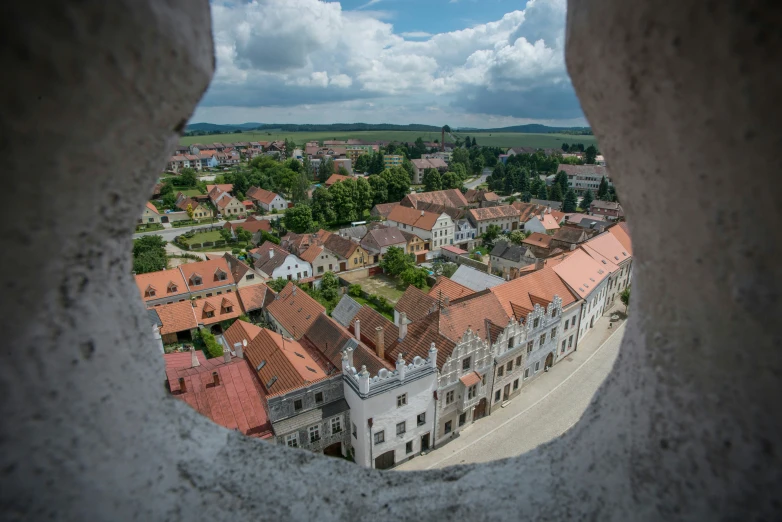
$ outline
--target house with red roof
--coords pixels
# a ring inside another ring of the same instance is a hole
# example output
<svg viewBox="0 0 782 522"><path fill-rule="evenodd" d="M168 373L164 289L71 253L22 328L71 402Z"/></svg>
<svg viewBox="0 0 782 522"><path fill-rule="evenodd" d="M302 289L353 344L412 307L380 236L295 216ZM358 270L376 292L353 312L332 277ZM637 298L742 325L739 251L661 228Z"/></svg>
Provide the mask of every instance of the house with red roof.
<svg viewBox="0 0 782 522"><path fill-rule="evenodd" d="M161 223L161 216L159 212L155 206L151 202L147 202L141 215L138 221L138 225L139 224Z"/></svg>
<svg viewBox="0 0 782 522"><path fill-rule="evenodd" d="M282 212L288 208L288 202L280 195L258 187L250 187L247 192L247 196L257 207L269 212L275 210Z"/></svg>
<svg viewBox="0 0 782 522"><path fill-rule="evenodd" d="M440 214L423 210L419 210L405 206L399 205L390 212L387 218L387 224L396 227L402 231L417 236L425 241L424 249L430 252L439 251L442 246L454 244L454 221L446 212ZM418 256L424 252L417 252Z"/></svg>

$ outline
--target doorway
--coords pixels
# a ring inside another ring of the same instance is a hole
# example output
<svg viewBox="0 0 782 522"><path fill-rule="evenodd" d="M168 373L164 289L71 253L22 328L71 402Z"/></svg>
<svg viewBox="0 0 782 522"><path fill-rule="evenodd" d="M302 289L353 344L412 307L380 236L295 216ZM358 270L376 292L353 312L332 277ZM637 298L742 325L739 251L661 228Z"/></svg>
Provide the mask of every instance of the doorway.
<svg viewBox="0 0 782 522"><path fill-rule="evenodd" d="M509 400L510 388L510 384L505 385L505 386L503 390L503 402Z"/></svg>
<svg viewBox="0 0 782 522"><path fill-rule="evenodd" d="M342 456L342 442L337 442L324 448L323 454L327 456L338 457Z"/></svg>
<svg viewBox="0 0 782 522"><path fill-rule="evenodd" d="M552 366L553 366L553 353L549 353L547 357L546 358L544 366L544 370Z"/></svg>
<svg viewBox="0 0 782 522"><path fill-rule="evenodd" d="M375 469L389 469L393 467L395 463L395 452L392 450L382 454L375 459Z"/></svg>
<svg viewBox="0 0 782 522"><path fill-rule="evenodd" d="M346 262L340 262L340 271L345 271L347 270L347 266Z"/></svg>
<svg viewBox="0 0 782 522"><path fill-rule="evenodd" d="M486 408L486 402L487 404L486 398L482 398L479 402L475 408L473 414L473 420L477 420L485 416Z"/></svg>
<svg viewBox="0 0 782 522"><path fill-rule="evenodd" d="M421 447L420 452L428 451L430 446L430 435L431 434L427 433L421 436Z"/></svg>
<svg viewBox="0 0 782 522"><path fill-rule="evenodd" d="M594 327L594 316L593 316L590 321L590 329Z"/></svg>

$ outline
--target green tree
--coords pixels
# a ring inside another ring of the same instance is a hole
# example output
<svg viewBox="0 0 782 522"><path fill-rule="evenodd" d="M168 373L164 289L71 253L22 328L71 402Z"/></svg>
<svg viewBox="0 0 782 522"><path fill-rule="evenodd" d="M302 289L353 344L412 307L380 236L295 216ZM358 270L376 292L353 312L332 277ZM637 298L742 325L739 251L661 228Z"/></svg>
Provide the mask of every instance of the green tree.
<svg viewBox="0 0 782 522"><path fill-rule="evenodd" d="M561 147L563 151L563 152L567 153L569 151L570 147L571 146L567 143L563 143Z"/></svg>
<svg viewBox="0 0 782 522"><path fill-rule="evenodd" d="M407 172L403 168L395 167L390 169L385 170L381 175L386 181L388 189L388 201L399 201L405 197L410 191L410 178Z"/></svg>
<svg viewBox="0 0 782 522"><path fill-rule="evenodd" d="M588 189L584 194L583 198L581 202L581 208L585 210L586 211L588 211L594 198L593 197L591 190Z"/></svg>
<svg viewBox="0 0 782 522"><path fill-rule="evenodd" d="M488 226L486 230L482 235L485 244L492 247L497 238L499 237L502 231L500 227L492 224Z"/></svg>
<svg viewBox="0 0 782 522"><path fill-rule="evenodd" d="M524 232L520 230L513 230L508 236L509 242L519 245L527 238Z"/></svg>
<svg viewBox="0 0 782 522"><path fill-rule="evenodd" d="M312 204L311 204L313 219L322 224L326 224L335 222L337 218L333 205L333 199L330 191L324 187L318 187L313 191Z"/></svg>
<svg viewBox="0 0 782 522"><path fill-rule="evenodd" d="M468 136L466 136L465 141L465 148L470 148L471 146L471 138Z"/></svg>
<svg viewBox="0 0 782 522"><path fill-rule="evenodd" d="M413 159L420 159L423 154L427 152L427 150L423 140L420 136L415 141L413 153Z"/></svg>
<svg viewBox="0 0 782 522"><path fill-rule="evenodd" d="M442 185L441 185L443 189L457 189L462 187L462 179L456 174L452 172L447 172L442 175Z"/></svg>
<svg viewBox="0 0 782 522"><path fill-rule="evenodd" d="M302 169L301 171L297 173L292 187L292 201L295 203L303 202L307 201L310 184L310 179L309 174Z"/></svg>
<svg viewBox="0 0 782 522"><path fill-rule="evenodd" d="M609 190L608 183L604 175L600 183L597 194L597 200L605 200L608 194Z"/></svg>
<svg viewBox="0 0 782 522"><path fill-rule="evenodd" d="M192 187L196 186L198 180L195 169L189 168L184 168L180 173L179 180L181 185L187 187Z"/></svg>
<svg viewBox="0 0 782 522"><path fill-rule="evenodd" d="M430 168L425 170L423 177L424 190L428 192L441 190L443 188L440 174L438 170L433 168Z"/></svg>
<svg viewBox="0 0 782 522"><path fill-rule="evenodd" d="M301 171L302 167L301 163L296 159L295 158L291 158L285 162L285 166L291 170L297 173Z"/></svg>
<svg viewBox="0 0 782 522"><path fill-rule="evenodd" d="M176 197L173 192L170 192L162 196L162 200L164 207L168 208L169 209L174 209L176 204Z"/></svg>
<svg viewBox="0 0 782 522"><path fill-rule="evenodd" d="M411 254L405 254L403 249L399 247L389 247L386 253L380 263L380 267L387 273L393 276L399 275L407 269L415 266L414 256Z"/></svg>
<svg viewBox="0 0 782 522"><path fill-rule="evenodd" d="M190 220L193 220L194 212L194 210L191 203L188 203L187 205L186 212Z"/></svg>
<svg viewBox="0 0 782 522"><path fill-rule="evenodd" d="M378 152L373 154L372 157L369 168L369 174L380 174L385 170L384 163L383 153Z"/></svg>
<svg viewBox="0 0 782 522"><path fill-rule="evenodd" d="M338 298L339 284L338 278L330 271L324 273L320 281L320 293L323 298L328 301L333 301Z"/></svg>
<svg viewBox="0 0 782 522"><path fill-rule="evenodd" d="M250 231L246 230L239 226L236 230L237 239L242 242L246 243L251 241L253 235Z"/></svg>
<svg viewBox="0 0 782 522"><path fill-rule="evenodd" d="M428 274L426 269L419 267L410 267L402 272L400 275L400 279L405 283L420 289L426 287Z"/></svg>
<svg viewBox="0 0 782 522"><path fill-rule="evenodd" d="M143 252L133 258L133 270L135 274L140 274L159 271L166 268L167 264L165 253L153 250Z"/></svg>
<svg viewBox="0 0 782 522"><path fill-rule="evenodd" d="M355 164L353 168L355 172L364 173L369 172L371 166L372 158L372 154L361 154L356 160Z"/></svg>
<svg viewBox="0 0 782 522"><path fill-rule="evenodd" d="M145 252L153 251L165 254L165 249L166 241L163 240L161 236L154 234L144 236L133 241L133 257L138 256Z"/></svg>
<svg viewBox="0 0 782 522"><path fill-rule="evenodd" d="M472 147L477 147L477 142L475 137L473 135L472 140Z"/></svg>
<svg viewBox="0 0 782 522"><path fill-rule="evenodd" d="M307 176L307 180L314 180L314 171L313 166L310 159L308 155L305 154L303 158L302 165L302 170Z"/></svg>
<svg viewBox="0 0 782 522"><path fill-rule="evenodd" d="M162 184L160 191L160 195L163 196L169 193L173 193L174 189L173 185L170 181L166 181L166 182Z"/></svg>
<svg viewBox="0 0 782 522"><path fill-rule="evenodd" d="M334 170L334 163L332 158L328 157L324 157L321 161L318 172L318 178L321 183L325 182L333 174Z"/></svg>
<svg viewBox="0 0 782 522"><path fill-rule="evenodd" d="M555 175L554 183L559 184L561 188L562 193L564 194L568 191L569 187L568 176L564 171L560 171Z"/></svg>
<svg viewBox="0 0 782 522"><path fill-rule="evenodd" d="M336 221L343 222L356 221L359 213L356 198L356 182L352 179L348 179L334 184L328 189L331 195L334 210L336 214Z"/></svg>
<svg viewBox="0 0 782 522"><path fill-rule="evenodd" d="M350 296L355 297L361 297L362 293L362 288L360 284L354 283L356 284L353 284L349 285L348 292Z"/></svg>
<svg viewBox="0 0 782 522"><path fill-rule="evenodd" d="M224 228L219 231L219 234L223 240L228 241L233 237L231 232L229 228Z"/></svg>
<svg viewBox="0 0 782 522"><path fill-rule="evenodd" d="M538 186L537 194L537 198L545 200L548 199L548 193L545 182L540 182Z"/></svg>
<svg viewBox="0 0 782 522"><path fill-rule="evenodd" d="M308 205L299 203L285 211L284 220L285 226L287 229L296 233L304 233L310 230L313 225L312 210Z"/></svg>
<svg viewBox="0 0 782 522"><path fill-rule="evenodd" d="M584 152L585 160L585 164L594 164L597 154L597 150L594 145L590 145L590 146L586 148Z"/></svg>
<svg viewBox="0 0 782 522"><path fill-rule="evenodd" d="M473 173L475 175L480 175L485 167L485 161L483 156L478 156L472 161Z"/></svg>
<svg viewBox="0 0 782 522"><path fill-rule="evenodd" d="M373 205L373 191L371 186L365 178L361 177L355 179L355 186L356 202L359 213L363 213L363 211L371 209Z"/></svg>
<svg viewBox="0 0 782 522"><path fill-rule="evenodd" d="M567 213L573 212L577 212L577 197L573 189L569 189L566 193L564 198L562 210Z"/></svg>
<svg viewBox="0 0 782 522"><path fill-rule="evenodd" d="M260 234L260 240L259 244L263 244L264 242L269 241L275 244L279 245L281 240L270 233L264 230L261 230Z"/></svg>
<svg viewBox="0 0 782 522"><path fill-rule="evenodd" d="M464 166L466 174L472 172L472 170L469 152L463 148L458 148L453 151L451 162L451 170L453 170L453 164L460 164Z"/></svg>
<svg viewBox="0 0 782 522"><path fill-rule="evenodd" d="M550 189L548 199L552 201L563 201L563 195L562 190L560 185L555 183Z"/></svg>
<svg viewBox="0 0 782 522"><path fill-rule="evenodd" d="M621 302L625 305L625 313L626 315L627 311L629 305L631 293L630 294L630 289L631 288L627 287L621 292L620 297Z"/></svg>
<svg viewBox="0 0 782 522"><path fill-rule="evenodd" d="M388 185L385 178L379 175L372 175L367 178L373 193L373 205L381 204L388 202Z"/></svg>
<svg viewBox="0 0 782 522"><path fill-rule="evenodd" d="M449 171L454 173L462 181L466 180L468 177L467 171L464 165L460 163L454 163L452 162L449 166Z"/></svg>
<svg viewBox="0 0 782 522"><path fill-rule="evenodd" d="M287 279L280 277L272 280L266 281L266 285L274 291L278 293L282 291L287 285L289 281Z"/></svg>

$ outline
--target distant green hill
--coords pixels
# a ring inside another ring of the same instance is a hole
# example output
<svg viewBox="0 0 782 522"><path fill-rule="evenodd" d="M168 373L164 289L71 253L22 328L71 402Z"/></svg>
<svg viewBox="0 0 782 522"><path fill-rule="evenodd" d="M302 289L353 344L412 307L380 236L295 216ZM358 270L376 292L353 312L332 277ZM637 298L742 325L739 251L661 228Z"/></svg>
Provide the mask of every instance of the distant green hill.
<svg viewBox="0 0 782 522"><path fill-rule="evenodd" d="M186 127L186 135L195 135L244 132L250 130L264 132L274 131L287 133L292 132L340 132L363 131L410 131L426 133L440 133L441 127L437 126L418 124L397 125L393 124L342 123L328 124L281 124L275 123L265 124L250 122L248 123L223 125L208 123L199 123L191 124ZM481 133L492 132L515 133L548 134L556 133L582 135L592 133L588 127L553 127L537 124L530 124L509 127L489 129L467 128L454 129L454 132L461 134L469 132Z"/></svg>

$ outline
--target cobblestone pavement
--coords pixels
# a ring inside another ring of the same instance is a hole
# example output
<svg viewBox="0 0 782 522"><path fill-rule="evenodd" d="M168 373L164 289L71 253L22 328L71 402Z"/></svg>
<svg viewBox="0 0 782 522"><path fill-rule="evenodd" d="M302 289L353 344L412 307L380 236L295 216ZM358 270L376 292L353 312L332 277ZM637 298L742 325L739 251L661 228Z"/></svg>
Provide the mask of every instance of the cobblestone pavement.
<svg viewBox="0 0 782 522"><path fill-rule="evenodd" d="M623 322L609 330L608 317L604 316L575 352L558 363L530 384L504 408L500 409L461 432L460 436L426 455L416 457L394 469L402 471L440 468L459 464L485 462L519 455L564 433L579 420L600 385L611 370L618 353L625 327Z"/></svg>

